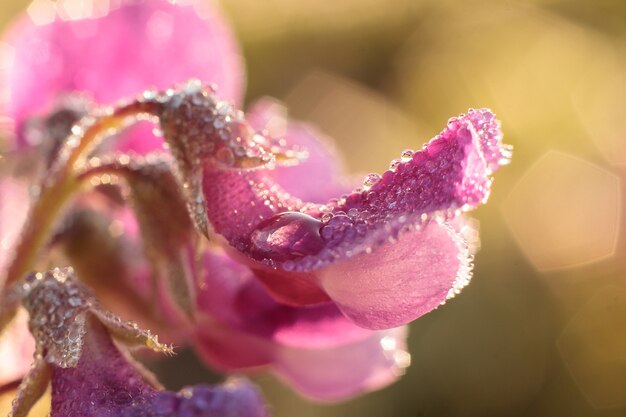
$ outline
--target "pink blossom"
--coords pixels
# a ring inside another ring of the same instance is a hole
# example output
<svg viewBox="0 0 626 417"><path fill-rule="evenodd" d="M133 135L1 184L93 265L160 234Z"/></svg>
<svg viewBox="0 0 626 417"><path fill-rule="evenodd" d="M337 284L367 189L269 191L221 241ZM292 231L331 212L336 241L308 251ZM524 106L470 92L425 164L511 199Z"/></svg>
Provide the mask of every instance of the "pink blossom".
<svg viewBox="0 0 626 417"><path fill-rule="evenodd" d="M64 94L86 93L98 104L113 104L118 100L128 98L150 87L164 88L192 77L201 77L207 82L215 83L224 97L238 102L242 97L244 82L243 68L237 44L229 27L217 8L207 2L189 1L176 6L165 0L123 0L115 2L94 2L93 16L82 16L78 19L67 19L60 4L53 22L40 24L25 16L14 21L2 40L12 46L14 54L12 65L0 78L0 90L7 99L0 111L14 120L18 147L28 144L28 121L34 116L47 114ZM146 140L145 136L151 137L150 130L143 130L140 137L132 137L118 147L144 152L160 147L159 140Z"/></svg>
<svg viewBox="0 0 626 417"><path fill-rule="evenodd" d="M307 188L317 176L323 177L333 162L330 156L324 164L315 157L310 165L303 163L301 169L280 175L268 164L267 148L288 155L293 130L286 128L283 148L275 146L276 139L254 127L240 113L218 98L212 90L186 89L162 104L158 113L165 136L182 168L202 194L204 222L210 224L210 233L219 237L230 254L250 267L272 295L283 304L306 306L332 301L350 319L360 326L372 329L393 328L409 322L434 309L456 294L469 282L472 265L472 250L458 229L463 220L461 214L485 202L489 196L493 172L508 161L510 150L502 144L499 123L488 109L474 110L449 121L445 130L418 151L406 150L384 175L369 174L362 187L327 199L323 204L306 198L313 192ZM287 192L280 183L283 178L297 179L301 186ZM337 184L329 178L324 186L314 192L335 192ZM194 177L197 168L194 164L202 165L199 179Z"/></svg>
<svg viewBox="0 0 626 417"><path fill-rule="evenodd" d="M144 92L142 101L158 106L161 127L184 173L200 168L201 209L211 237L222 243L227 254L210 247L202 255L205 272L189 291L196 294L188 311L196 322L187 329L195 348L208 363L227 371L268 367L307 396L323 400L338 400L387 385L396 379L410 359L405 350L406 328L401 326L437 308L469 282L474 248L466 237L470 227L463 213L487 201L494 172L508 160L508 149L502 144L499 123L489 110L473 110L449 122L445 130L420 151L405 151L385 174L367 176L362 188L355 188L343 170L334 149L313 129L300 123L287 122L283 107L265 99L251 109L246 119L235 108L243 89L238 49L214 10L201 21L192 6L174 6L162 0L129 0L99 18L39 25L24 20L9 31L6 40L16 48L16 61L2 88L12 96L5 112L14 119L18 146L29 144L34 116L68 108L58 95L82 90L97 103L111 103L123 97L131 97L153 84L161 89L191 76L217 83L219 94L192 81L180 92ZM78 390L80 396L88 394L75 385L87 374L100 373L113 383L136 391L139 409L149 411L156 392L142 383L110 342L108 333L96 329L89 332L103 351L91 350L86 338L85 353L75 367L55 369L52 384ZM112 149L144 153L161 148L146 130L139 134L122 135ZM132 245L137 246L138 227L133 218L120 219ZM132 279L145 299L147 286L144 272ZM290 167L272 163L274 158L294 160L306 154L306 159ZM52 408L77 401L57 392ZM64 139L70 125L61 123L59 140ZM72 123L86 112L90 105L72 115ZM155 210L169 215L164 205L154 203ZM157 234L168 225L152 222ZM173 310L162 302L166 316ZM197 159L201 166L187 166Z"/></svg>
<svg viewBox="0 0 626 417"><path fill-rule="evenodd" d="M330 302L311 307L293 307L278 303L261 287L249 268L232 260L219 251L213 250L204 253L204 262L207 273L198 290L198 323L194 331L194 348L210 364L222 370L253 370L259 367L268 367L306 396L323 401L338 401L365 392L379 389L396 380L404 371L410 360L405 341L407 332L405 327L380 331L370 331L354 325Z"/></svg>

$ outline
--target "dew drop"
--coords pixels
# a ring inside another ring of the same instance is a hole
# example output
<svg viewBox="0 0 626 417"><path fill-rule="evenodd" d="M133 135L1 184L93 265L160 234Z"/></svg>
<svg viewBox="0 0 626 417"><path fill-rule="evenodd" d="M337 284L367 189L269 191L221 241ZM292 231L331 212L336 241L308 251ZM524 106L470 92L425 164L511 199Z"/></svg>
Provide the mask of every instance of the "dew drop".
<svg viewBox="0 0 626 417"><path fill-rule="evenodd" d="M202 83L200 80L192 78L193 79L190 79L184 84L183 89L184 94L189 95L196 93L201 91L202 87Z"/></svg>
<svg viewBox="0 0 626 417"><path fill-rule="evenodd" d="M365 190L368 190L378 182L380 181L381 177L380 175L375 173L371 173L364 178L363 182L363 186Z"/></svg>
<svg viewBox="0 0 626 417"><path fill-rule="evenodd" d="M394 171L396 170L401 163L401 160L397 159L395 159L391 161L389 166L389 170Z"/></svg>
<svg viewBox="0 0 626 417"><path fill-rule="evenodd" d="M280 262L298 259L310 255L317 255L325 245L320 235L321 221L303 213L297 212L285 212L274 216L260 224L252 234L250 239L252 255L256 258L263 259L270 259Z"/></svg>
<svg viewBox="0 0 626 417"><path fill-rule="evenodd" d="M157 96L157 91L154 89L147 89L149 90L145 90L142 94L142 98L145 100L149 101L154 100Z"/></svg>

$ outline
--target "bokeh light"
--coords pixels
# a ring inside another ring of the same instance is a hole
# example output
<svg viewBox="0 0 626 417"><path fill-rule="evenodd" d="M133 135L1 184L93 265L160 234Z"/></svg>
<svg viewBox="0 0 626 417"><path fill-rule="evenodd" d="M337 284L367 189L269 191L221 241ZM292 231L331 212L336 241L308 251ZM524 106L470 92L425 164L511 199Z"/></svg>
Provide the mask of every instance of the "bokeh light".
<svg viewBox="0 0 626 417"><path fill-rule="evenodd" d="M532 264L538 269L542 271L580 266L609 257L615 253L619 230L621 198L620 178L602 168L575 157L550 150L530 168L513 188L503 205L503 212L508 225L521 248Z"/></svg>
<svg viewBox="0 0 626 417"><path fill-rule="evenodd" d="M557 343L562 358L578 386L595 408L614 408L626 405L624 390L626 386L626 291L623 287L607 286L601 289L575 314L559 336Z"/></svg>

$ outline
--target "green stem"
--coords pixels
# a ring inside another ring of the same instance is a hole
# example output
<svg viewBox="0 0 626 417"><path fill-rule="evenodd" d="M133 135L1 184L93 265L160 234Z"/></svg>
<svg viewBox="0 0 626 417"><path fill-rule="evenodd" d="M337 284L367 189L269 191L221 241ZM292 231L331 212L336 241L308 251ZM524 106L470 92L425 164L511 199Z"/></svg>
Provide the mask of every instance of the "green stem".
<svg viewBox="0 0 626 417"><path fill-rule="evenodd" d="M49 238L53 227L65 206L73 195L80 189L81 182L75 175L76 168L83 162L86 155L105 137L116 133L136 121L140 115L155 115L158 111L155 103L144 103L135 101L127 105L119 107L109 114L102 116L84 130L77 145L73 147L68 147L66 151L61 153L62 160L57 161L52 176L52 184L42 186L41 194L34 204L21 234L21 239L17 247L12 261L8 270L4 285L0 281L0 288L13 283L20 279L32 269L43 247Z"/></svg>

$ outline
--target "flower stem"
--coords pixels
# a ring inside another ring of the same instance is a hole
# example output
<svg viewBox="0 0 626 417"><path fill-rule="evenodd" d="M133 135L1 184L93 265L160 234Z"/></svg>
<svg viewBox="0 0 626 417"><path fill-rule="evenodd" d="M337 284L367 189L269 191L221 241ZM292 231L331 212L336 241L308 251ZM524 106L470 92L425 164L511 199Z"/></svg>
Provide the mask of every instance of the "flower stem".
<svg viewBox="0 0 626 417"><path fill-rule="evenodd" d="M86 155L105 137L114 134L136 122L143 115L155 115L157 110L153 104L135 101L124 106L120 106L111 112L100 117L84 128L82 134L75 134L77 143L72 146L72 139L68 140L65 151L61 152L59 158L54 165L52 175L45 179L41 193L35 202L21 234L21 239L17 247L4 283L0 282L0 288L17 281L32 269L41 250L49 238L51 230L66 204L70 199L80 188L81 182L75 175L76 168L83 162Z"/></svg>

